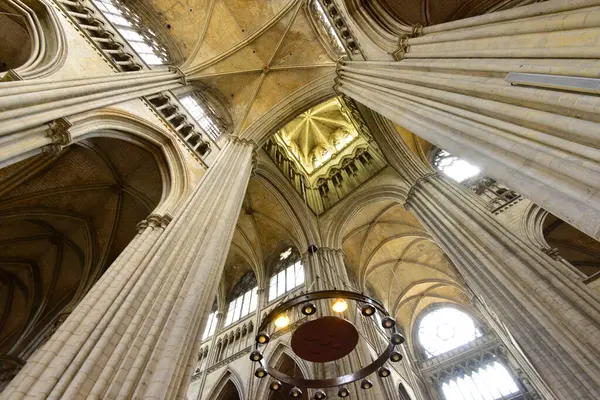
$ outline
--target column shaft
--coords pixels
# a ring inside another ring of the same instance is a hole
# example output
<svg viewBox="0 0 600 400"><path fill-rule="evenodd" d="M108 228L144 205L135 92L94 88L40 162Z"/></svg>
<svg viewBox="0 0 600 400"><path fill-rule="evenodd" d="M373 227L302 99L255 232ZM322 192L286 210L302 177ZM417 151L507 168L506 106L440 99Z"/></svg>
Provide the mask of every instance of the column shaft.
<svg viewBox="0 0 600 400"><path fill-rule="evenodd" d="M5 82L0 82L0 136L6 135L42 125L56 119L99 108L140 97L176 88L182 85L180 75L172 71L142 71L144 72L123 73L100 77L58 81L54 81L47 79L25 81Z"/></svg>
<svg viewBox="0 0 600 400"><path fill-rule="evenodd" d="M253 145L232 138L186 204L159 238L135 249L133 257L119 259L85 298L50 341L24 368L7 389L6 394L13 400L30 396L54 398L173 399L187 390L199 344L197 339L212 305L218 281L220 277L251 172Z"/></svg>
<svg viewBox="0 0 600 400"><path fill-rule="evenodd" d="M426 28L402 39L400 49L396 54L400 61L344 61L338 70L338 90L441 148L471 161L482 167L488 175L508 186L593 237L600 238L600 139L597 133L600 128L600 98L593 94L547 88L513 86L504 79L510 71L573 77L596 78L600 62L600 4L594 0L555 0Z"/></svg>
<svg viewBox="0 0 600 400"><path fill-rule="evenodd" d="M427 167L413 168L418 161L389 122L373 113L368 119L378 126L371 131L393 167L413 185L408 196L407 204L453 262L471 289L484 299L506 325L539 373L558 398L594 399L600 397L600 301L581 283L560 272L563 266L536 248L524 242L494 219L470 191L432 173L426 173ZM545 391L537 387L541 394Z"/></svg>

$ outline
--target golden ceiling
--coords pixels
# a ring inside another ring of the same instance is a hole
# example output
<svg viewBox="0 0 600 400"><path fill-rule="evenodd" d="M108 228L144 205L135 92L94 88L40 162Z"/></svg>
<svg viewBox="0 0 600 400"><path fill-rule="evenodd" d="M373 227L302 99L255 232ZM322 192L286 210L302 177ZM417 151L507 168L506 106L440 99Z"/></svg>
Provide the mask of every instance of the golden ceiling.
<svg viewBox="0 0 600 400"><path fill-rule="evenodd" d="M312 174L314 170L328 161L335 158L336 154L342 151L358 137L358 133L352 123L342 110L342 107L337 97L308 110L289 123L276 134L285 144L290 152L308 175Z"/></svg>

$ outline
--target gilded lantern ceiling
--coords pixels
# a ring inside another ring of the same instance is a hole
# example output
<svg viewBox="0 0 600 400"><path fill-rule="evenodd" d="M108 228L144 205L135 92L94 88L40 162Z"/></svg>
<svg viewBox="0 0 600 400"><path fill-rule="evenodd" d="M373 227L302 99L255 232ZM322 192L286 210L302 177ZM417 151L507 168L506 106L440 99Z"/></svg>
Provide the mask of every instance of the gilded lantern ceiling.
<svg viewBox="0 0 600 400"><path fill-rule="evenodd" d="M285 145L296 161L308 175L312 174L315 170L326 163L352 144L354 140L358 138L358 134L352 123L343 111L338 99L334 98L308 110L301 114L279 131L277 135Z"/></svg>

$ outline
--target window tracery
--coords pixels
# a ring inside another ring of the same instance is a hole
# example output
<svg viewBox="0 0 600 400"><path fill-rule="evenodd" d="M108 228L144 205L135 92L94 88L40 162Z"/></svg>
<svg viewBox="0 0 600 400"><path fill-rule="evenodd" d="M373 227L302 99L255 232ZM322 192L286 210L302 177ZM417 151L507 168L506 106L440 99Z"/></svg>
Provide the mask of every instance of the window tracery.
<svg viewBox="0 0 600 400"><path fill-rule="evenodd" d="M94 4L102 13L114 26L145 63L151 66L156 66L168 64L169 60L168 54L165 47L159 41L155 33L150 29L144 27L139 16L123 3L119 0L93 0Z"/></svg>
<svg viewBox="0 0 600 400"><path fill-rule="evenodd" d="M216 299L213 304L211 313L209 315L201 340L204 340L210 337L215 333L217 326L218 322L217 311L217 306Z"/></svg>
<svg viewBox="0 0 600 400"><path fill-rule="evenodd" d="M484 336L484 331L469 314L451 306L441 306L427 312L419 320L417 327L418 342L427 359L426 363L430 368L435 365L438 371L433 373L432 379L446 400L492 400L508 398L521 394L522 390L508 368L508 363L502 346L498 344L498 339L489 333Z"/></svg>
<svg viewBox="0 0 600 400"><path fill-rule="evenodd" d="M291 247L280 254L280 261L282 261L274 271L274 272L270 279L269 287L268 302L272 301L286 293L304 284L304 268L300 260L292 261L297 258L297 255L292 256L293 249Z"/></svg>
<svg viewBox="0 0 600 400"><path fill-rule="evenodd" d="M231 300L230 300L225 322L225 326L228 326L248 315L256 310L257 306L257 285L256 278L253 272L249 271L241 278L233 289L230 296Z"/></svg>
<svg viewBox="0 0 600 400"><path fill-rule="evenodd" d="M475 325L473 319L463 312L457 309L449 307L443 307L430 312L421 319L418 329L418 335L419 341L425 352L428 358L434 357L454 349L470 342L483 335Z"/></svg>
<svg viewBox="0 0 600 400"><path fill-rule="evenodd" d="M448 152L444 150L439 150L434 157L433 162L434 167L445 174L447 176L460 183L470 178L477 176L481 171L479 168L460 158L452 155Z"/></svg>
<svg viewBox="0 0 600 400"><path fill-rule="evenodd" d="M179 99L180 102L205 132L207 134L215 141L225 130L224 122L219 118L217 112L211 107L209 102L199 97L197 93L193 94L187 95Z"/></svg>

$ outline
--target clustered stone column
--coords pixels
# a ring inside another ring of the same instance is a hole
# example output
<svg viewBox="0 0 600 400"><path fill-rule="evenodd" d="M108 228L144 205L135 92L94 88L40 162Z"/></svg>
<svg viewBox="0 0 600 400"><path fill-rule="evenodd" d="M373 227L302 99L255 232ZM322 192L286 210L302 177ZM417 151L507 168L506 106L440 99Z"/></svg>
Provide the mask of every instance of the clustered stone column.
<svg viewBox="0 0 600 400"><path fill-rule="evenodd" d="M474 162L485 170L486 174L499 181L596 239L600 239L600 112L600 99L595 92L575 86L558 87L552 84L542 87L513 85L505 79L508 73L548 74L559 80L571 77L584 78L597 83L600 66L600 13L598 0L552 0L545 2L415 30L413 34L401 38L396 61L342 61L338 68L338 91L373 109L405 128L443 149Z"/></svg>
<svg viewBox="0 0 600 400"><path fill-rule="evenodd" d="M59 399L67 398L160 399L184 397L196 362L200 333L213 302L217 286L209 283L219 281L252 169L253 144L231 136L228 142L185 206L175 214L171 223L163 231L164 225L150 221L123 252L53 336L27 363L3 394L12 400L28 397Z"/></svg>
<svg viewBox="0 0 600 400"><path fill-rule="evenodd" d="M478 295L485 298L492 311L500 317L541 376L558 398L596 399L600 397L600 301L580 282L569 278L558 270L563 267L540 250L524 242L503 226L485 209L472 192L431 171L408 148L389 121L375 113L364 110L376 128L371 131L391 164L412 186L405 204L428 230L453 262L471 289ZM546 390L541 384L535 388L542 394Z"/></svg>
<svg viewBox="0 0 600 400"><path fill-rule="evenodd" d="M35 79L26 81L0 82L0 145L3 149L0 159L0 167L43 151L52 151L54 146L68 145L68 138L62 134L69 126L65 117L115 104L156 93L181 87L186 82L179 71L141 71L143 72L122 73L100 77L58 81L50 79Z"/></svg>

